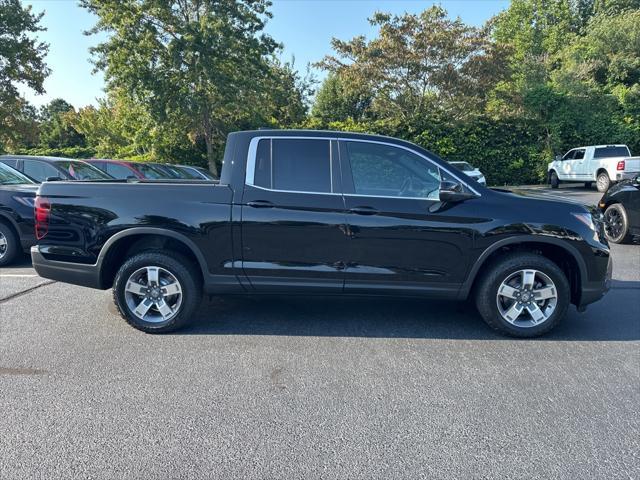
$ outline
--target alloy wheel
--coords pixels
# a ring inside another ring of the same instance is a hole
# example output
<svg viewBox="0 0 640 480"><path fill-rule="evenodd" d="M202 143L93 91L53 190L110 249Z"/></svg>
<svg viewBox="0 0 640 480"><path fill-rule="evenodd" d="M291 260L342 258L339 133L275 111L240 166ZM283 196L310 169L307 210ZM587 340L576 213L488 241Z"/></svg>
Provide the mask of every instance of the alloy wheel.
<svg viewBox="0 0 640 480"><path fill-rule="evenodd" d="M137 270L128 278L125 288L125 300L130 311L137 317L145 322L156 323L165 322L171 319L179 312L183 297L182 286L176 277L166 269L156 266L147 266Z"/></svg>
<svg viewBox="0 0 640 480"><path fill-rule="evenodd" d="M622 233L624 228L622 215L620 213L616 208L609 208L605 213L605 231L610 239L615 240L619 239Z"/></svg>
<svg viewBox="0 0 640 480"><path fill-rule="evenodd" d="M2 259L6 254L8 250L8 242L6 237L1 231L0 233L0 259Z"/></svg>
<svg viewBox="0 0 640 480"><path fill-rule="evenodd" d="M532 269L518 270L511 274L501 283L497 293L496 299L499 312L502 318L514 326L528 328L537 326L548 320L555 311L558 300L558 293L555 285L549 276L540 271Z"/></svg>

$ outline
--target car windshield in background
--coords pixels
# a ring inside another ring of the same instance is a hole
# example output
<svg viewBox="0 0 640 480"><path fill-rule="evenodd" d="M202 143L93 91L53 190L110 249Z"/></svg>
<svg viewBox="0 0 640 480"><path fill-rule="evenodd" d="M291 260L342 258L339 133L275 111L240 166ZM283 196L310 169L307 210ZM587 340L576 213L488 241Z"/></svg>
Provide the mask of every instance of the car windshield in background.
<svg viewBox="0 0 640 480"><path fill-rule="evenodd" d="M606 147L600 147L596 148L594 154L594 158L602 158L621 157L625 157L630 156L630 152L626 146L608 146Z"/></svg>
<svg viewBox="0 0 640 480"><path fill-rule="evenodd" d="M114 178L107 174L87 163L78 161L57 161L56 165L67 171L71 177L77 180L106 180Z"/></svg>
<svg viewBox="0 0 640 480"><path fill-rule="evenodd" d="M26 176L6 165L0 162L0 185L6 185L29 184L34 184L34 182Z"/></svg>
<svg viewBox="0 0 640 480"><path fill-rule="evenodd" d="M150 165L143 163L136 163L135 168L147 179L163 179L172 178L171 176L160 170Z"/></svg>
<svg viewBox="0 0 640 480"><path fill-rule="evenodd" d="M450 162L453 166L460 170L464 172L469 171L473 171L474 169L471 165L466 162Z"/></svg>

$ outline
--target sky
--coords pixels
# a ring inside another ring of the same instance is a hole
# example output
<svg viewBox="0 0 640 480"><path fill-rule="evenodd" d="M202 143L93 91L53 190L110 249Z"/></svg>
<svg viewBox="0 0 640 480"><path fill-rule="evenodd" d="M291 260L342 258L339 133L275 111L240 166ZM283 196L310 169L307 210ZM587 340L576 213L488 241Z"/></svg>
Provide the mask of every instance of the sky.
<svg viewBox="0 0 640 480"><path fill-rule="evenodd" d="M267 23L266 32L283 45L282 60L288 61L295 57L295 67L305 72L307 64L319 61L327 54L331 53L330 42L333 37L346 40L358 35L375 36L376 29L370 26L367 20L376 10L398 14L406 12L417 13L434 4L441 4L453 18L458 16L466 23L479 26L495 14L508 7L510 0L445 0L438 2L418 0L274 0L271 9L273 16ZM40 24L48 30L37 35L50 45L46 62L53 71L44 83L45 95L38 95L26 88L20 88L23 95L38 107L55 98L63 98L77 108L90 104L96 104L96 99L104 96L104 76L99 72L94 74L89 49L100 41L100 37L82 34L95 24L95 17L79 6L76 0L23 0L23 4L32 6L35 12L46 12ZM317 78L322 78L324 74L314 70Z"/></svg>

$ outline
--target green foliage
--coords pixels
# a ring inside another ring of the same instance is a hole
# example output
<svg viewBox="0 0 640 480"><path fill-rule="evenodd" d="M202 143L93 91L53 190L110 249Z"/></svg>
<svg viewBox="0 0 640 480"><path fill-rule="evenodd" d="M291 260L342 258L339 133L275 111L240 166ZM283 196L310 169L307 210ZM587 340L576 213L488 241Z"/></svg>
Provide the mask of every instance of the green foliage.
<svg viewBox="0 0 640 480"><path fill-rule="evenodd" d="M34 143L35 139L28 133L33 130L34 119L33 110L18 93L17 84L23 84L39 93L43 93L43 83L49 71L44 61L49 46L34 39L32 34L42 30L39 24L42 14L34 15L30 6L23 7L19 0L0 0L0 150Z"/></svg>
<svg viewBox="0 0 640 480"><path fill-rule="evenodd" d="M51 148L45 147L23 148L16 149L13 153L26 155L41 156L48 156L72 158L83 159L93 158L96 157L96 153L95 149L84 147L74 146L76 147Z"/></svg>
<svg viewBox="0 0 640 480"><path fill-rule="evenodd" d="M54 99L47 105L42 107L40 112L39 139L41 147L55 148L78 147L85 146L85 138L71 125L70 120L75 112L74 107L63 99Z"/></svg>

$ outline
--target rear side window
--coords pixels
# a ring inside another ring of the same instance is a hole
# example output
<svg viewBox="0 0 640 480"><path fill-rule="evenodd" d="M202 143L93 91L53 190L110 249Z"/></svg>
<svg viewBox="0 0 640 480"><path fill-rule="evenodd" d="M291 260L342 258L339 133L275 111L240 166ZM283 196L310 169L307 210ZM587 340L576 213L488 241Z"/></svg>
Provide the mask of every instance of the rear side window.
<svg viewBox="0 0 640 480"><path fill-rule="evenodd" d="M26 175L40 182L44 182L47 178L52 177L57 177L62 178L63 176L56 168L44 162L36 160L32 160L25 159L23 162L23 170Z"/></svg>
<svg viewBox="0 0 640 480"><path fill-rule="evenodd" d="M262 139L257 144L254 184L261 187L277 190L323 193L332 193L331 170L331 158L330 141L321 139L275 139Z"/></svg>
<svg viewBox="0 0 640 480"><path fill-rule="evenodd" d="M608 146L606 147L600 147L596 148L594 154L594 158L601 158L622 157L626 157L631 155L627 147L623 146Z"/></svg>

